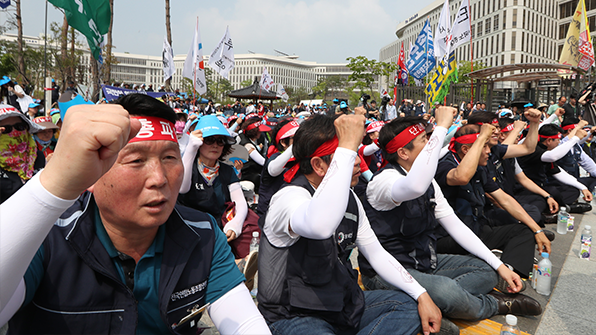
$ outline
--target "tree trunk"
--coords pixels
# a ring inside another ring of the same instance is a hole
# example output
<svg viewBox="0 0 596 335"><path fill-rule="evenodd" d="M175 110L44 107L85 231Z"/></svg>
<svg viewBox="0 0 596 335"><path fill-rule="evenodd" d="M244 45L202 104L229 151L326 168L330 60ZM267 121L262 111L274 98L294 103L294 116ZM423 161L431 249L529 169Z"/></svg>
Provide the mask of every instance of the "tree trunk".
<svg viewBox="0 0 596 335"><path fill-rule="evenodd" d="M172 46L171 25L170 24L170 2L169 0L165 0L166 22L166 30L168 43ZM171 92L172 91L171 86L171 78L168 78L165 83L165 88L167 92Z"/></svg>
<svg viewBox="0 0 596 335"><path fill-rule="evenodd" d="M106 57L104 62L105 72L105 79L110 86L111 82L111 77L112 55L112 36L113 20L114 0L110 0L109 3L110 3L111 15L110 22L107 39L106 52Z"/></svg>
<svg viewBox="0 0 596 335"><path fill-rule="evenodd" d="M62 68L61 75L61 93L63 93L66 87L69 73L67 68L65 67L67 63L67 58L68 58L67 54L68 40L68 23L65 15L64 17L62 29L61 36L60 58L62 63L61 70Z"/></svg>
<svg viewBox="0 0 596 335"><path fill-rule="evenodd" d="M70 76L70 80L75 81L76 74L76 70L75 65L76 64L75 57L75 37L76 39L75 29L71 27L70 29L71 37L71 44L70 57L71 61L70 70L71 71Z"/></svg>
<svg viewBox="0 0 596 335"><path fill-rule="evenodd" d="M17 80L24 88L25 84L29 84L25 76L25 64L24 60L23 39L23 30L21 12L21 0L15 0L16 12L17 27L18 31L17 44L18 49L17 58L17 63L19 75L18 74Z"/></svg>
<svg viewBox="0 0 596 335"><path fill-rule="evenodd" d="M90 59L90 64L92 76L91 83L91 95L90 100L94 101L92 102L97 102L99 98L99 72L98 61L96 60L91 56Z"/></svg>

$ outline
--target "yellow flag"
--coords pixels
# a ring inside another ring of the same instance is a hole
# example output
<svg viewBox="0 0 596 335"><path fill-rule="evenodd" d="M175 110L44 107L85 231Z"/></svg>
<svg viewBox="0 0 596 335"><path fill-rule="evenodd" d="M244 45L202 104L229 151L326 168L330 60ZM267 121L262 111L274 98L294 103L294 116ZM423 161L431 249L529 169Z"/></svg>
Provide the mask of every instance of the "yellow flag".
<svg viewBox="0 0 596 335"><path fill-rule="evenodd" d="M448 94L451 83L457 83L458 79L458 70L454 51L451 51L446 63L444 58L435 69L432 77L425 90L425 92L428 97L429 106L431 106L435 103L442 103L444 98Z"/></svg>
<svg viewBox="0 0 596 335"><path fill-rule="evenodd" d="M585 71L587 71L594 62L594 52L589 30L589 26L586 14L585 4L584 0L579 0L575 13L570 24L560 58L559 63L562 64L575 66Z"/></svg>

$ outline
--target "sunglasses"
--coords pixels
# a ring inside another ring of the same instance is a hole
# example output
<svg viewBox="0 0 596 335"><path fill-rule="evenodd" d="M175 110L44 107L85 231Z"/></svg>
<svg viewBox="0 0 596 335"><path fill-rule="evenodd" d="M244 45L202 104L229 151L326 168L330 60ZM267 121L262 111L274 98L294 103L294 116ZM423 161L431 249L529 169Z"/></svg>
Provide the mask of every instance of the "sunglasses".
<svg viewBox="0 0 596 335"><path fill-rule="evenodd" d="M216 143L221 146L223 146L228 143L227 139L223 137L218 137L210 136L203 139L203 142L208 145L212 145Z"/></svg>
<svg viewBox="0 0 596 335"><path fill-rule="evenodd" d="M0 127L4 127L4 129L2 132L2 134L8 134L12 132L13 130L22 131L26 130L29 128L27 124L23 122L12 125L5 125Z"/></svg>

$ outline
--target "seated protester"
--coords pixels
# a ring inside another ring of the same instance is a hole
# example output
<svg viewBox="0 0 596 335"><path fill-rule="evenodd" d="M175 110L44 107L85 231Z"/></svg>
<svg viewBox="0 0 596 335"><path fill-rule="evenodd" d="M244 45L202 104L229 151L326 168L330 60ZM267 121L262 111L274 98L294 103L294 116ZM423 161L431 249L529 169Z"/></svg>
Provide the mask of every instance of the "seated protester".
<svg viewBox="0 0 596 335"><path fill-rule="evenodd" d="M378 170L384 165L384 161L379 147L376 142L379 136L379 132L385 123L382 121L372 121L366 128L366 133L362 141L362 144L358 150L359 155L364 158L366 164L371 172L374 173Z"/></svg>
<svg viewBox="0 0 596 335"><path fill-rule="evenodd" d="M568 206L571 213L581 213L585 212L587 207L583 204L575 203L581 191L586 201L591 201L592 195L585 185L581 183L575 178L559 168L556 162L567 154L573 147L577 143L588 134L579 127L572 129L567 136L570 139L560 145L562 128L553 124L546 124L539 129L539 141L536 147L536 151L529 155L518 158L518 162L526 175L539 186L545 190L558 202L559 206ZM558 181L556 184L547 183L547 178Z"/></svg>
<svg viewBox="0 0 596 335"><path fill-rule="evenodd" d="M184 176L177 201L182 205L202 211L212 215L226 236L229 242L239 237L242 233L243 224L248 212L248 206L238 179L232 167L224 163L220 163L226 155L231 154L233 140L228 131L215 115L207 115L200 118L190 136L188 144L182 158L184 169ZM223 227L222 217L226 209L226 202L234 202L236 214ZM236 255L239 259L247 256L248 252Z"/></svg>
<svg viewBox="0 0 596 335"><path fill-rule="evenodd" d="M446 317L470 320L480 320L499 314L535 315L541 313L541 307L535 300L521 295L511 298L501 294L487 295L497 283L496 271L509 284L511 293L517 293L523 287L520 277L503 264L454 213L433 178L439 157L440 145L452 121L452 107L440 107L436 110L437 126L428 141L425 129L426 123L421 117L407 117L389 123L381 130L379 143L388 162L387 166L374 175L368 185L366 195L363 199L363 205L372 227L384 248L407 268L409 272L427 291ZM478 257L459 255L438 254L434 230L440 224L465 249ZM399 290L377 275L365 258L358 256L363 285L370 290L389 288Z"/></svg>
<svg viewBox="0 0 596 335"><path fill-rule="evenodd" d="M489 178L486 168L488 161L489 150L488 142L494 131L495 127L484 123L481 127L477 125L465 125L457 131L450 146L451 152L440 160L435 177L445 197L457 215L484 243L490 249L499 249L503 251L501 259L504 263L508 264L523 278L527 278L532 269L534 254L534 238L539 251L545 251L550 253L550 242L546 237L543 231L522 208L517 201L501 189ZM437 239L437 252L460 254L467 253L456 241L443 230L438 229L436 233ZM486 204L485 193L491 196L502 209L496 209L491 216L485 215L484 210ZM520 225L519 220L527 226Z"/></svg>
<svg viewBox="0 0 596 335"><path fill-rule="evenodd" d="M10 319L8 333L57 334L159 333L196 334L201 308L209 304L207 311L220 333L269 333L266 323L256 309L223 235L210 215L174 203L182 180L183 168L174 130L175 114L170 107L144 94L129 94L108 105L83 105L70 108L65 118L61 141L47 167L0 207L1 235L0 256L2 289L0 293L0 324Z"/></svg>
<svg viewBox="0 0 596 335"><path fill-rule="evenodd" d="M41 151L38 150L33 135L44 129L32 121L14 107L10 105L0 105L0 204L5 201L16 192L40 170L44 168L45 164L45 158Z"/></svg>
<svg viewBox="0 0 596 335"><path fill-rule="evenodd" d="M553 223L553 218L556 222L556 214L559 208L558 204L550 194L527 177L519 165L516 158L507 158L502 161L502 168L497 167L498 174L495 181L503 181L499 186L506 192L517 200L531 217L544 229L544 223ZM501 129L499 136L499 143L504 144L517 144L521 132L525 127L525 122L519 121L514 121L508 118L500 118L499 122ZM536 212L541 216L545 213L550 213L547 221L535 218ZM551 242L554 238L554 232L545 229L545 233Z"/></svg>
<svg viewBox="0 0 596 335"><path fill-rule="evenodd" d="M244 165L241 171L241 180L247 180L252 182L255 186L255 190L259 191L260 178L260 174L265 163L268 144L265 137L262 133L263 132L271 130L271 128L262 123L261 118L255 116L251 118L248 114L241 126L242 132L239 136L240 138L240 145L244 146L249 151L249 160Z"/></svg>
<svg viewBox="0 0 596 335"><path fill-rule="evenodd" d="M590 157L582 150L581 145L588 138L589 134L587 134L582 140L574 145L571 150L566 153L564 157L556 161L557 165L575 178L581 183L585 185L589 190L593 190L596 185L596 165L593 159ZM567 136L570 131L578 126L581 127L579 119L566 118L561 126L563 130L561 143L564 143L570 139ZM580 166L591 175L588 177L580 177L580 173L579 168ZM584 127L586 124L586 120L581 123ZM555 180L553 184L557 184Z"/></svg>
<svg viewBox="0 0 596 335"><path fill-rule="evenodd" d="M427 293L391 255L384 250L371 229L361 204L350 188L358 181L360 161L356 152L362 138L364 119L362 115L341 116L334 118L323 115L314 115L303 123L295 134L293 152L296 163L284 176L287 183L272 197L266 218L260 243L258 306L275 334L368 333L374 331L380 334L417 334L422 329L425 334L439 331L441 315ZM352 267L348 256L355 246L385 280L404 291L362 291L358 284L358 274ZM418 300L418 311L415 301L411 298Z"/></svg>
<svg viewBox="0 0 596 335"><path fill-rule="evenodd" d="M49 116L42 117L37 117L32 121L45 129L40 131L33 135L37 146L37 149L42 152L44 156L47 160L48 155L52 154L55 147L56 143L54 139L54 135L59 128L52 122L52 118Z"/></svg>
<svg viewBox="0 0 596 335"><path fill-rule="evenodd" d="M271 197L277 192L284 182L283 177L286 163L293 157L292 150L293 137L299 127L299 123L291 118L287 118L279 123L273 130L271 134L273 141L269 147L268 152L268 158L261 173L260 187L258 191L259 197L256 212L259 216L259 227L263 228L264 216L267 211Z"/></svg>

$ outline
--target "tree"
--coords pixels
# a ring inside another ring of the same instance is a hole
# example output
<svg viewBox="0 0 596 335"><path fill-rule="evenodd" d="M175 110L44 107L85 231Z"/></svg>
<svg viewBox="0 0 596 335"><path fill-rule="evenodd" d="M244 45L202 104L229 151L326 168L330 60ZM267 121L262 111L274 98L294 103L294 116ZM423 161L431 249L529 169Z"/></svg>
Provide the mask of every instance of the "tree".
<svg viewBox="0 0 596 335"><path fill-rule="evenodd" d="M247 87L253 84L253 81L249 79L245 80L240 83L241 88Z"/></svg>
<svg viewBox="0 0 596 335"><path fill-rule="evenodd" d="M81 43L76 40L79 35L72 27L69 35L69 27L65 17L61 26L57 21L50 24L50 34L48 37L48 48L47 50L50 61L48 63L50 72L52 76L62 83L62 91L66 87L66 83L70 80L74 80L78 77L82 79L88 70L82 63L83 53ZM70 53L68 47L69 41L72 47L73 43L77 48L71 48Z"/></svg>
<svg viewBox="0 0 596 335"><path fill-rule="evenodd" d="M168 43L173 47L172 42L171 30L170 17L170 2L169 0L165 0L166 23L166 30ZM165 87L166 91L170 92L171 90L171 78L168 78L165 83Z"/></svg>
<svg viewBox="0 0 596 335"><path fill-rule="evenodd" d="M358 56L356 57L348 57L347 59L349 62L347 66L352 72L348 78L349 81L354 82L353 87L355 89L359 89L363 92L365 88L370 90L370 95L374 96L373 84L376 80L380 80L380 76L388 76L397 71L397 65L391 63L379 62L374 59L370 60L364 56Z"/></svg>
<svg viewBox="0 0 596 335"><path fill-rule="evenodd" d="M26 73L24 56L23 39L23 29L21 11L21 0L15 0L16 12L17 30L18 28L17 41L17 66L19 73L18 79L17 80L21 83L25 84L29 84L29 82L26 78L25 73Z"/></svg>
<svg viewBox="0 0 596 335"><path fill-rule="evenodd" d="M470 83L470 77L466 75L471 72L471 65L472 65L470 61L462 60L458 62L458 82L461 83ZM484 62L478 61L474 61L473 65L474 71L486 68L486 66Z"/></svg>
<svg viewBox="0 0 596 335"><path fill-rule="evenodd" d="M319 77L321 78L318 78L317 83L313 88L312 86L312 93L315 98L320 98L326 101L326 97L329 90L328 85L327 79L323 77Z"/></svg>
<svg viewBox="0 0 596 335"><path fill-rule="evenodd" d="M107 43L105 47L105 52L104 63L102 69L104 73L104 80L110 84L111 84L111 65L116 63L113 54L112 55L113 42L112 36L113 28L114 4L114 0L109 0L110 8L110 21L109 28L107 36Z"/></svg>
<svg viewBox="0 0 596 335"><path fill-rule="evenodd" d="M305 100L309 98L309 90L305 87L301 86L296 88L290 87L286 88L286 92L289 96L289 102L293 104L299 104L301 100Z"/></svg>

